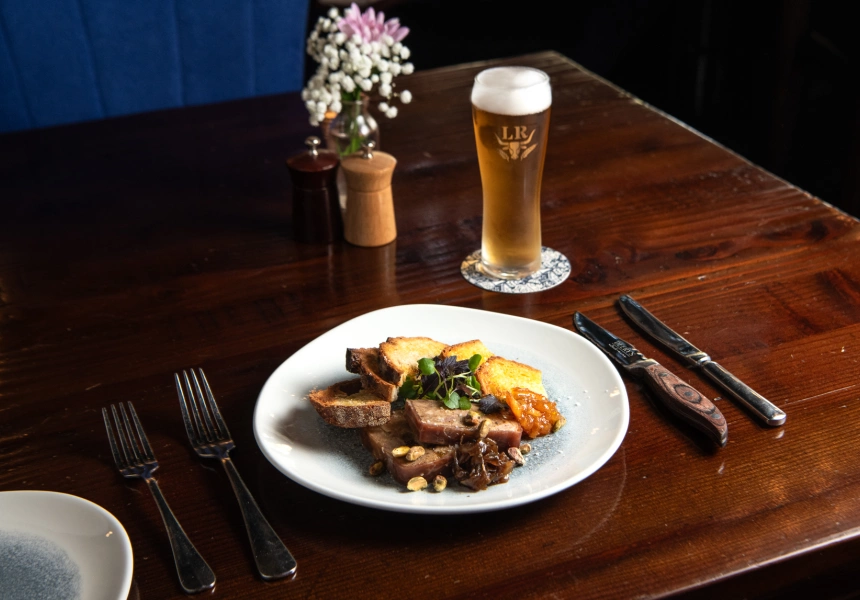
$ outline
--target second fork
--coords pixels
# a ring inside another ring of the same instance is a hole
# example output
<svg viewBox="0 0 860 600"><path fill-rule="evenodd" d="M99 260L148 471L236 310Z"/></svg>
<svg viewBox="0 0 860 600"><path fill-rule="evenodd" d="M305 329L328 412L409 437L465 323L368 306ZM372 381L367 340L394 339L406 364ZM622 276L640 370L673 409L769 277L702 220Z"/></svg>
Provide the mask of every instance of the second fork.
<svg viewBox="0 0 860 600"><path fill-rule="evenodd" d="M229 452L235 445L213 395L202 369L198 369L200 377L191 368L191 377L186 371L182 371L182 378L175 372L175 381L185 428L192 446L197 454L202 457L219 459L223 465L239 502L258 572L264 580L272 580L292 575L296 570L297 563L265 518L229 456Z"/></svg>

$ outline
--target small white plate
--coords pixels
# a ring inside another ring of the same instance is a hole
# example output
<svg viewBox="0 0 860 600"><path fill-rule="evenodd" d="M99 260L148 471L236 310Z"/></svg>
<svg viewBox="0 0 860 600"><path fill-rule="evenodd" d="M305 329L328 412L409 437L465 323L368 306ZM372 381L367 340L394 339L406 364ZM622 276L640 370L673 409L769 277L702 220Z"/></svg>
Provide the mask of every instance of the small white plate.
<svg viewBox="0 0 860 600"><path fill-rule="evenodd" d="M126 600L131 584L133 568L132 548L126 532L120 522L102 507L77 496L50 491L0 491L0 598L42 598L46 600L72 599L93 600Z"/></svg>
<svg viewBox="0 0 860 600"><path fill-rule="evenodd" d="M577 333L542 322L475 309L436 305L404 305L371 312L341 324L304 346L278 367L265 384L256 403L253 425L258 445L271 463L295 482L330 497L365 506L400 512L423 513L471 513L507 508L544 498L572 486L595 472L617 451L628 428L629 406L624 384L610 360ZM508 483L496 485L478 493L453 484L443 492L410 492L387 475L373 479L366 472L373 459L360 443L358 432L326 425L306 399L309 392L355 376L345 370L345 354L348 347L376 347L389 336L425 336L450 344L480 338L493 353L539 368L550 399L554 400L568 422L559 432L534 440L525 466L515 469Z"/></svg>

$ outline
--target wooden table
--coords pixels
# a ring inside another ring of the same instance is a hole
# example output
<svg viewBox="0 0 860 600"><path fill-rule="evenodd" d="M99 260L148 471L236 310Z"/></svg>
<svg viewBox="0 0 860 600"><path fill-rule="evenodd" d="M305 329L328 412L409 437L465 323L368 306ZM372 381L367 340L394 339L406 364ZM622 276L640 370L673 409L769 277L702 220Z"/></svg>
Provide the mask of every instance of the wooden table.
<svg viewBox="0 0 860 600"><path fill-rule="evenodd" d="M283 162L313 133L298 95L271 97L0 136L0 490L53 490L81 496L108 509L125 525L134 548L133 598L182 597L158 512L140 482L122 480L112 463L99 409L122 400L134 400L161 463L160 484L186 530L218 575L216 598L646 598L682 593L695 598L857 595L860 560L860 412L857 351L860 344L860 222L772 175L552 52L503 61L537 66L551 74L554 98L543 192L543 242L570 257L573 275L564 284L539 294L486 293L462 279L459 263L480 244L481 190L470 118L469 88L485 62L417 73L408 78L415 99L394 121L382 120L382 146L399 160L393 182L399 238L381 249L295 243L291 233L290 182ZM788 413L784 427L764 428L728 399L716 400L729 422L729 445L719 450L666 418L639 384L626 377L631 424L619 451L593 476L547 499L499 512L444 517L383 512L331 499L292 483L264 458L255 442L251 421L257 395L273 370L302 346L338 324L374 309L410 303L440 303L517 315L571 329L571 313L581 310L664 363L711 397L723 396L706 380L664 353L622 319L614 302L629 292ZM265 584L256 576L239 513L222 470L194 456L186 441L173 386L173 372L192 365L206 368L236 441L235 464L300 565L295 579Z"/></svg>

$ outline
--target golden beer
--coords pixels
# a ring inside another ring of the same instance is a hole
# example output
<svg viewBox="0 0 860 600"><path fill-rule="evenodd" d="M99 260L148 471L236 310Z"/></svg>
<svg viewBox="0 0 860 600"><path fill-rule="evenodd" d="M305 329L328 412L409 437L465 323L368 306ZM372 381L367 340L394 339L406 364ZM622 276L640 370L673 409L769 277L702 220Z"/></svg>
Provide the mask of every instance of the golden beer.
<svg viewBox="0 0 860 600"><path fill-rule="evenodd" d="M537 271L541 265L540 193L550 113L551 95L548 76L541 71L523 67L501 67L482 72L476 78L472 93L473 121L483 192L483 217L481 270L491 276L506 279L519 279Z"/></svg>

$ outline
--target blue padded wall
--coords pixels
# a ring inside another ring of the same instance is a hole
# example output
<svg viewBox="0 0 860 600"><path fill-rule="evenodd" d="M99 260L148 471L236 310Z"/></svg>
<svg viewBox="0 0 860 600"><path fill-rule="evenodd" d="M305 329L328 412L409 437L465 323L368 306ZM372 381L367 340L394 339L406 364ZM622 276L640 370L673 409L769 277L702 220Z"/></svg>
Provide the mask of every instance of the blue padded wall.
<svg viewBox="0 0 860 600"><path fill-rule="evenodd" d="M159 109L299 90L303 83L304 54L309 0L0 0L0 132L33 128Z"/></svg>

